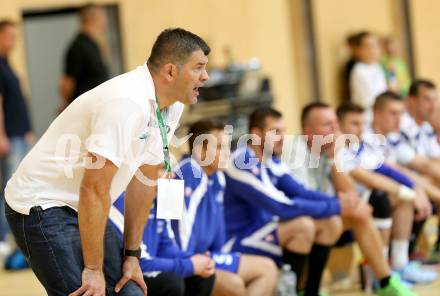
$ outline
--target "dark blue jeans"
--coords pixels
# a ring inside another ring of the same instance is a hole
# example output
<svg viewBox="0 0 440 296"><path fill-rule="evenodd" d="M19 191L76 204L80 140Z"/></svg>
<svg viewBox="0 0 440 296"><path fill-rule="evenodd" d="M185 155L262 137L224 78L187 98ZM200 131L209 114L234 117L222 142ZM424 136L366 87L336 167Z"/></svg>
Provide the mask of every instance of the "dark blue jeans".
<svg viewBox="0 0 440 296"><path fill-rule="evenodd" d="M33 207L28 215L17 213L5 203L5 214L11 230L19 247L25 256L33 271L49 295L66 295L80 288L82 271L84 266L81 248L77 214L74 210L67 207L56 207L43 210L39 207ZM135 282L130 281L119 294L114 293L114 288L122 273L122 258L119 239L113 225L108 221L105 232L104 265L104 272L106 283L107 295L143 295L142 291Z"/></svg>

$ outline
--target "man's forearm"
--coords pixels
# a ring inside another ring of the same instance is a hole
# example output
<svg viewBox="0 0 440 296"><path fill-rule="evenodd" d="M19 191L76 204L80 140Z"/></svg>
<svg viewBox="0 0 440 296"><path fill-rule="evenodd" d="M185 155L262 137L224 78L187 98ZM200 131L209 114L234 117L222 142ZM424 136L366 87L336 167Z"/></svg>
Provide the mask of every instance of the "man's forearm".
<svg viewBox="0 0 440 296"><path fill-rule="evenodd" d="M134 176L127 188L125 197L124 230L124 247L130 250L134 250L139 248L142 238L144 228L146 224L149 213L156 195L156 187L151 184L147 185L144 184ZM157 178L157 172L155 167L151 167L142 173L150 180L155 181Z"/></svg>
<svg viewBox="0 0 440 296"><path fill-rule="evenodd" d="M335 164L333 164L331 168L331 172L334 188L335 186L336 192L342 191L340 192L355 192L356 190L355 184L349 175L343 172L339 172Z"/></svg>
<svg viewBox="0 0 440 296"><path fill-rule="evenodd" d="M108 218L110 206L110 198L108 192L105 194L100 194L94 190L81 187L81 189L79 202L78 215L79 226L84 264L86 268L95 269L102 269L103 263L103 255L104 237L105 229Z"/></svg>

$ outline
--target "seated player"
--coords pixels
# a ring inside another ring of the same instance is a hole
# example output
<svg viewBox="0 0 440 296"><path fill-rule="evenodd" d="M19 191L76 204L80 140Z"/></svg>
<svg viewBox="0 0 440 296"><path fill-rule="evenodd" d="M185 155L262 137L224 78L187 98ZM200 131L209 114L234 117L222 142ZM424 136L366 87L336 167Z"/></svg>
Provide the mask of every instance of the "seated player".
<svg viewBox="0 0 440 296"><path fill-rule="evenodd" d="M406 128L407 132L401 133L401 125L405 120L401 119L405 109L404 103L401 98L397 94L390 92L385 92L377 97L374 106L374 119L371 127L366 129L366 134L378 134L385 135L386 138L380 147L385 155L386 163L397 168L413 179L418 185L424 189L432 202L438 207L440 206L440 166L435 157L435 153L439 148L435 138L428 131L430 125L426 122L422 124L422 128ZM408 98L408 106L413 105L418 106L418 101L423 106L429 103L435 96L435 88L426 87L417 82L412 85L410 93L414 96L419 93L420 98ZM416 223L413 228L420 230L424 223ZM420 136L414 136L414 131L419 131L415 133ZM408 114L404 116L408 119ZM428 103L424 102L428 99Z"/></svg>
<svg viewBox="0 0 440 296"><path fill-rule="evenodd" d="M140 263L144 278L148 288L148 294L158 296L174 296L193 295L206 296L210 295L213 287L215 278L214 273L214 268L215 264L208 254L197 254L189 256L182 252L173 239L169 221L156 218L156 203L155 201L148 217L147 225L144 229L141 246L142 251L141 256ZM124 222L124 194L122 194L113 205L110 211L110 220L115 225L122 241Z"/></svg>
<svg viewBox="0 0 440 296"><path fill-rule="evenodd" d="M277 270L275 264L269 259L264 257L244 254L222 252L222 248L225 242L225 234L223 209L224 175L220 170L229 156L228 150L229 146L222 145L224 137L223 124L215 120L206 119L194 123L190 128L189 148L193 155L184 157L175 169L176 177L184 180L185 188L185 201L184 214L182 220L173 220L172 225L177 241L182 250L189 254L193 254L209 252L216 263L216 278L213 295L262 295L271 296L274 290L277 280Z"/></svg>
<svg viewBox="0 0 440 296"><path fill-rule="evenodd" d="M349 175L338 169L340 165L335 157L339 152L340 146L344 146L344 140L340 143L335 140L340 133L336 113L329 105L322 103L312 103L303 108L301 121L304 137L299 137L295 144L286 155L294 177L305 186L312 190L317 190L331 194L338 192L356 192L355 184ZM379 283L378 295L416 295L402 284L399 276L392 276L390 268L383 253L384 246L378 230L374 224L370 211L366 211L366 215L347 215L342 217L344 230L351 230L362 252L372 269ZM359 200L359 208L369 207L365 201ZM297 157L301 156L299 163Z"/></svg>
<svg viewBox="0 0 440 296"><path fill-rule="evenodd" d="M349 174L358 184L357 188L359 193L369 199L369 203L373 208L373 216L377 226L381 232L385 247L383 252L387 258L390 236L392 232L391 253L391 265L394 270L400 272L401 278L412 283L425 283L435 281L436 273L432 271L420 269L416 264L409 264L408 246L413 222L414 208L418 214L416 218L419 220L428 218L431 210L431 206L424 190L416 186L410 178L396 169L383 163L385 156L377 153L373 143L369 143L367 138L364 142L362 138L364 127L364 108L350 103L345 103L338 107L337 114L341 130L345 134L355 135L359 141L359 145L351 144L344 149L344 171ZM381 191L387 194L377 194Z"/></svg>
<svg viewBox="0 0 440 296"><path fill-rule="evenodd" d="M281 153L285 128L280 113L270 108L262 108L254 111L250 116L249 127L252 139L248 137L244 143L239 143L239 147L234 153L226 171L225 212L228 245L232 251L267 256L279 264L282 262L290 264L298 279L299 295L318 295L322 275L331 247L339 237L342 229L339 214L344 214L356 207L356 197L351 194L341 194L339 199L319 192L306 189L292 178L288 167L283 164L278 157ZM308 272L304 272L307 266Z"/></svg>

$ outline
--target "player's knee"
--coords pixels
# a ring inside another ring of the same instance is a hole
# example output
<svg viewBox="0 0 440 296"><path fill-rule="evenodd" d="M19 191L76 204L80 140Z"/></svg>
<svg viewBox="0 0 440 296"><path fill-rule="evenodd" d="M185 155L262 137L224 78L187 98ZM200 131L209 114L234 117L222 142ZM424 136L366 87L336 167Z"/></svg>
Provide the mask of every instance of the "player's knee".
<svg viewBox="0 0 440 296"><path fill-rule="evenodd" d="M305 217L300 217L294 220L295 225L295 229L302 238L308 241L313 242L315 236L316 230L315 224L312 218L303 216Z"/></svg>
<svg viewBox="0 0 440 296"><path fill-rule="evenodd" d="M392 206L387 194L386 192L374 190L370 196L369 203L373 209L372 215L374 220L377 227L381 229L390 229L392 222Z"/></svg>
<svg viewBox="0 0 440 296"><path fill-rule="evenodd" d="M342 219L338 216L333 216L325 220L325 224L324 222L325 227L324 232L325 230L325 236L328 237L329 242L327 243L334 243L338 240L342 233L343 229Z"/></svg>
<svg viewBox="0 0 440 296"><path fill-rule="evenodd" d="M228 282L223 284L222 286L227 290L225 295L238 296L244 296L246 293L246 287L244 282L242 278L236 274L232 276L228 277Z"/></svg>
<svg viewBox="0 0 440 296"><path fill-rule="evenodd" d="M259 264L258 262L259 269L261 272L262 276L267 278L270 282L276 280L278 275L278 268L275 263L271 258L263 257L262 256L260 260L259 258Z"/></svg>
<svg viewBox="0 0 440 296"><path fill-rule="evenodd" d="M371 194L369 200L369 204L372 206L373 210L373 217L376 218L390 218L392 215L392 208L391 203L388 197L387 193L386 193L382 191L378 191L374 190Z"/></svg>

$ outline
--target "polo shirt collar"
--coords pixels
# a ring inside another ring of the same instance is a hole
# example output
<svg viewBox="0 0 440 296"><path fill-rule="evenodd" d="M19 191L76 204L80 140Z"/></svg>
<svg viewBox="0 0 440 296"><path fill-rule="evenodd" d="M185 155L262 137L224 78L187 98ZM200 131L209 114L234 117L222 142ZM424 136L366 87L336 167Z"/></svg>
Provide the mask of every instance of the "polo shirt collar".
<svg viewBox="0 0 440 296"><path fill-rule="evenodd" d="M145 79L146 86L147 96L148 99L153 101L156 102L156 95L155 88L152 76L147 66L147 63L144 63L142 67L142 73Z"/></svg>

